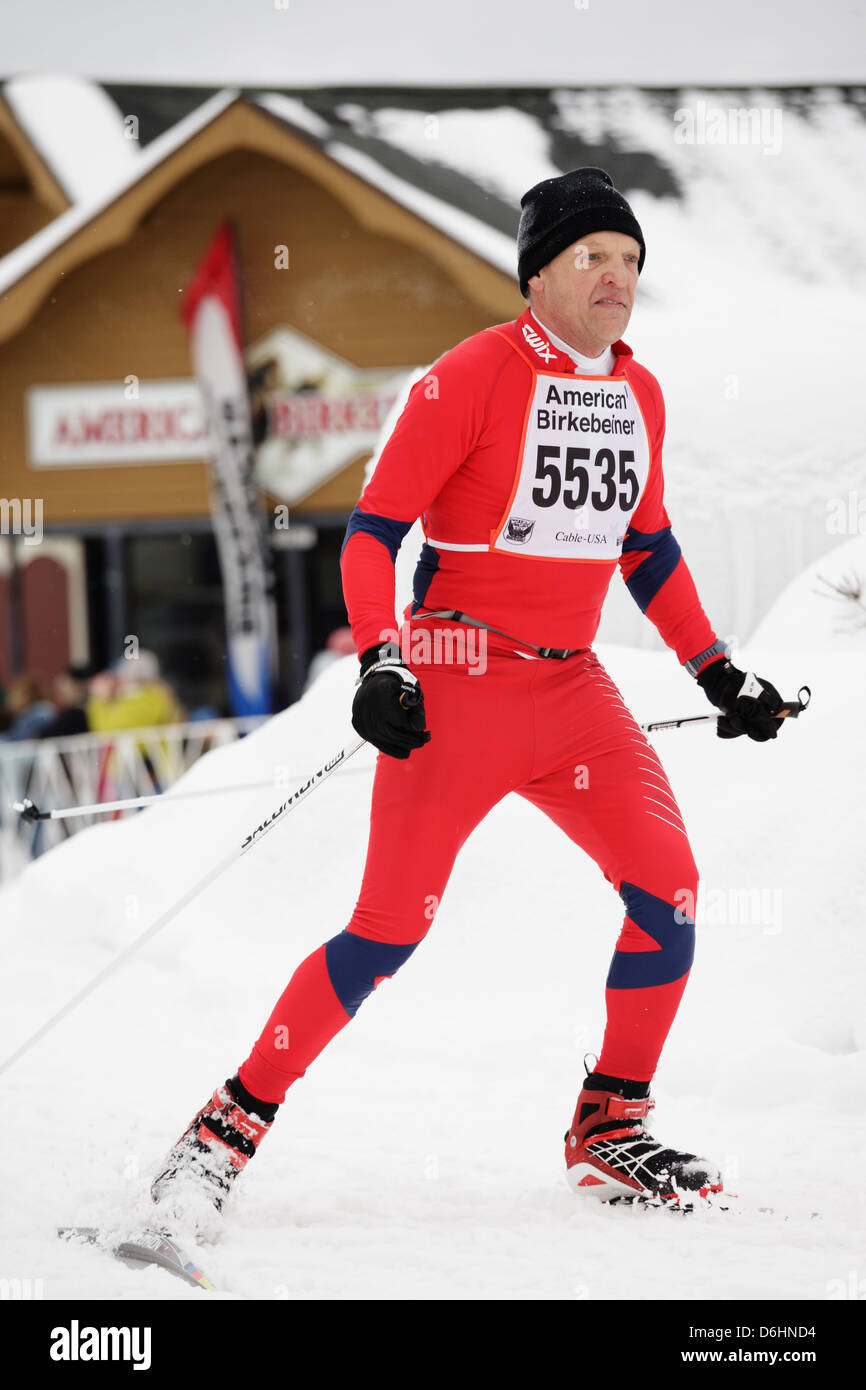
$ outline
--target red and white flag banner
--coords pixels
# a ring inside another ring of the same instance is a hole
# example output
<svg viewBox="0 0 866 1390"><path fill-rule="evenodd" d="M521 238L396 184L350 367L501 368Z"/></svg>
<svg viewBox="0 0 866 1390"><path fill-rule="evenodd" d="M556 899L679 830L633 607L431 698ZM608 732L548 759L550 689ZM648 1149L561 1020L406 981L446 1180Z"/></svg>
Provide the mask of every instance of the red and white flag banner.
<svg viewBox="0 0 866 1390"><path fill-rule="evenodd" d="M269 564L257 492L253 479L253 449L250 404L243 344L241 294L235 234L231 222L221 224L184 296L181 314L188 330L193 368L200 387L211 437L211 506L223 578L227 629L227 672L231 709L238 716L270 713L274 647Z"/></svg>

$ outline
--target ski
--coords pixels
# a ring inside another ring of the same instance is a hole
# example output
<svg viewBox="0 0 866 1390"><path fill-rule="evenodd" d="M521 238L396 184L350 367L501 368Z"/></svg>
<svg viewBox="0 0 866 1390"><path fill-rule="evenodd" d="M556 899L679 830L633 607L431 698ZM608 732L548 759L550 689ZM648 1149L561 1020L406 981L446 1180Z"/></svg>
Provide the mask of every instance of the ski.
<svg viewBox="0 0 866 1390"><path fill-rule="evenodd" d="M797 1218L772 1206L752 1206L742 1203L738 1193L721 1192L690 1200L668 1199L638 1195L631 1197L626 1195L605 1199L603 1205L610 1207L618 1206L633 1211L664 1210L675 1214L686 1215L699 1211L710 1211L739 1216L752 1215L787 1221L806 1218L810 1220L822 1219L822 1211L812 1211Z"/></svg>
<svg viewBox="0 0 866 1390"><path fill-rule="evenodd" d="M133 1236L116 1244L107 1243L98 1227L59 1227L57 1233L60 1239L81 1241L105 1249L129 1267L138 1269L151 1265L163 1268L189 1285L215 1292L215 1286L197 1264L169 1233L146 1227Z"/></svg>
<svg viewBox="0 0 866 1390"><path fill-rule="evenodd" d="M710 1210L728 1212L734 1209L732 1202L735 1198L735 1193L713 1194L713 1198L700 1196L693 1200L681 1201L679 1194L672 1194L666 1197L637 1193L633 1196L624 1194L602 1199L604 1206L623 1208L632 1211L662 1210L677 1214L685 1215L697 1210Z"/></svg>

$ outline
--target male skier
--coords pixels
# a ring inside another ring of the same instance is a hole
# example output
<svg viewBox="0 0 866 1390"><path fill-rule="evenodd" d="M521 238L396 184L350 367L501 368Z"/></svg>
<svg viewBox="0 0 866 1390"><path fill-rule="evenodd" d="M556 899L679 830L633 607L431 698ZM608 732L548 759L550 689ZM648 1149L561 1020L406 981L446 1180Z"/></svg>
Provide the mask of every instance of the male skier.
<svg viewBox="0 0 866 1390"><path fill-rule="evenodd" d="M463 842L494 805L513 790L540 808L596 862L625 905L625 917L606 983L606 1028L596 1066L583 1083L566 1141L566 1172L572 1188L602 1197L676 1203L722 1189L714 1164L662 1144L648 1131L649 1087L693 963L694 923L681 907L696 900L698 876L682 817L660 762L591 647L607 587L617 565L634 599L718 709L721 737L775 738L783 701L772 684L733 666L704 612L664 508L662 464L665 412L660 386L623 341L645 255L644 237L629 205L600 168L582 168L539 183L523 196L518 237L518 280L529 307L515 320L479 332L445 353L415 386L349 522L341 561L345 599L361 664L352 725L380 751L373 787L368 855L358 902L349 924L299 964L246 1061L213 1095L172 1149L151 1188L153 1200L182 1213L192 1191L217 1208L273 1122L287 1091L383 978L390 978L423 940ZM411 637L442 625L487 642L484 674L459 661L424 663L424 645ZM420 515L426 533L401 636L394 610L394 562L401 541Z"/></svg>

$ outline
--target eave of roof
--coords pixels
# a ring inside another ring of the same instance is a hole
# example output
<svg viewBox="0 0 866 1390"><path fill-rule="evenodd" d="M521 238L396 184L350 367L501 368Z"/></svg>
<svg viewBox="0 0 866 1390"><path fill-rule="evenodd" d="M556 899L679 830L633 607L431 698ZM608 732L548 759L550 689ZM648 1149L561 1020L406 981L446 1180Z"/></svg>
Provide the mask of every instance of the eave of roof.
<svg viewBox="0 0 866 1390"><path fill-rule="evenodd" d="M56 177L54 172L19 121L15 112L0 89L0 134L5 138L30 182L34 196L52 212L59 215L71 207L71 201L66 191Z"/></svg>
<svg viewBox="0 0 866 1390"><path fill-rule="evenodd" d="M288 106L277 96L253 100L232 89L224 89L149 144L128 173L98 198L68 210L0 261L0 342L18 330L59 277L92 254L91 250L67 257L67 263L53 272L39 275L83 230L98 222L108 211L237 103L274 122L316 155L324 171L332 170L327 182L335 186L336 173L357 180L378 195L377 208L365 208L370 226L382 226L381 208L391 203L405 214L403 231L413 241L422 224L438 233L442 258L468 287L472 281L471 265L478 267L479 259L494 273L495 283L472 287L488 300L501 306L505 277L514 281L514 244L505 235L386 171L360 151L323 137L312 112L305 119L296 105Z"/></svg>
<svg viewBox="0 0 866 1390"><path fill-rule="evenodd" d="M240 98L237 91L226 89L209 100L170 130L157 138L144 150L134 169L130 171L111 188L95 199L72 207L0 260L0 298L34 270L43 261L84 227L97 219L113 204L220 114Z"/></svg>

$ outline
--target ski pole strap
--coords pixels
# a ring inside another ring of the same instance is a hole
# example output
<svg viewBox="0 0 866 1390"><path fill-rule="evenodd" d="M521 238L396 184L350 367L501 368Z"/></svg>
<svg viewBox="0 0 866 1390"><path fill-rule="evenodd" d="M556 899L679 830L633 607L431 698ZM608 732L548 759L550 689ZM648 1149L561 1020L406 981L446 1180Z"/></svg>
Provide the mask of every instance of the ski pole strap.
<svg viewBox="0 0 866 1390"><path fill-rule="evenodd" d="M796 718L804 710L805 710L810 702L811 696L811 691L809 687L804 685L798 691L797 699L786 703L775 717L781 718L787 717ZM803 697L805 691L805 700Z"/></svg>

